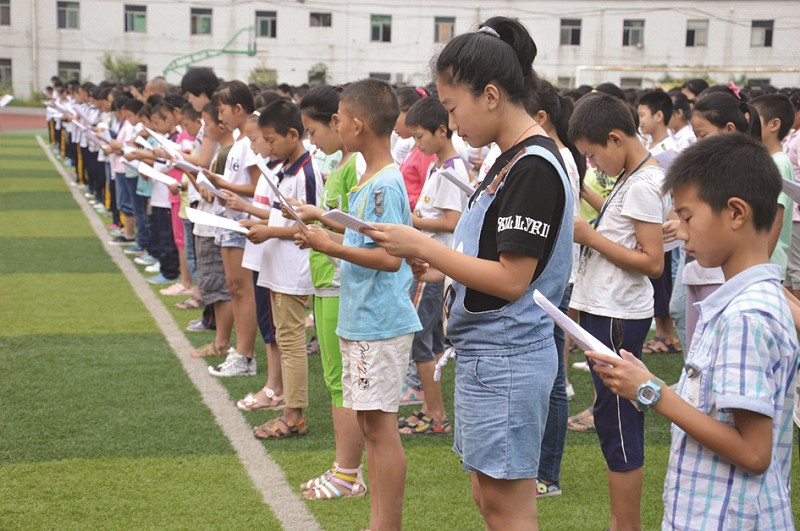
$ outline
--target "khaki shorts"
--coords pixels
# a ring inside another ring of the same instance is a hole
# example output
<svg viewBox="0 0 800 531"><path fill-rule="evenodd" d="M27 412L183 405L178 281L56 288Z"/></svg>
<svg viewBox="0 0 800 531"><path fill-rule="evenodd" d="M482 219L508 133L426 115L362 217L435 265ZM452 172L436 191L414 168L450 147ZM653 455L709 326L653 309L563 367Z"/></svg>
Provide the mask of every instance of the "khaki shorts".
<svg viewBox="0 0 800 531"><path fill-rule="evenodd" d="M378 410L386 412L397 412L410 355L411 345L415 334L411 333L383 340L350 340L340 339L340 347L342 355L342 378L343 406L358 411L369 411Z"/></svg>

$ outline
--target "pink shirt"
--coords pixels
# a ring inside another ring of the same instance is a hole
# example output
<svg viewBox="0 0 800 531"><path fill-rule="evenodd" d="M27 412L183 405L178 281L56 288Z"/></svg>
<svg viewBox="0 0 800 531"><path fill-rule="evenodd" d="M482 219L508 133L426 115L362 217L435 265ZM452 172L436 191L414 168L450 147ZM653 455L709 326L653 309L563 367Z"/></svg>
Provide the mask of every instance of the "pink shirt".
<svg viewBox="0 0 800 531"><path fill-rule="evenodd" d="M415 146L402 162L399 169L402 174L412 212L413 212L422 189L427 177L429 167L436 159L435 155L431 156L426 156Z"/></svg>

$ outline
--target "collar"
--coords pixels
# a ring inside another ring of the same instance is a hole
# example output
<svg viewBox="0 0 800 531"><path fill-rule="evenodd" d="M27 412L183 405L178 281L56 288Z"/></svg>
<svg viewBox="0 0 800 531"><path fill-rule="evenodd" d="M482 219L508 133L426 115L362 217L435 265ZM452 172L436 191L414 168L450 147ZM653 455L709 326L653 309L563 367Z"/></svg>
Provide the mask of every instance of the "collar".
<svg viewBox="0 0 800 531"><path fill-rule="evenodd" d="M296 175L300 169L310 162L311 162L310 154L306 151L293 163L288 167L284 164L283 168L277 172L276 176L279 182L287 175Z"/></svg>
<svg viewBox="0 0 800 531"><path fill-rule="evenodd" d="M702 301L694 304L699 312L699 323L706 324L718 316L728 306L732 299L754 284L765 281L773 281L780 285L780 266L772 264L760 264L746 269L725 282L712 294Z"/></svg>

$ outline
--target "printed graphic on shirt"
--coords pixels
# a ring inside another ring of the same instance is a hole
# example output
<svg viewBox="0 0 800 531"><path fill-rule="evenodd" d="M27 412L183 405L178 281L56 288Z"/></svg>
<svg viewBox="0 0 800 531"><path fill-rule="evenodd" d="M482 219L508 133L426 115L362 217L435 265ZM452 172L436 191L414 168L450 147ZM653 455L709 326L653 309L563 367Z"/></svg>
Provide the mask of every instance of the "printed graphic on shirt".
<svg viewBox="0 0 800 531"><path fill-rule="evenodd" d="M498 217L498 225L497 232L499 233L508 230L513 230L522 231L534 235L546 238L549 234L550 230L550 224L524 216L518 215L510 216Z"/></svg>

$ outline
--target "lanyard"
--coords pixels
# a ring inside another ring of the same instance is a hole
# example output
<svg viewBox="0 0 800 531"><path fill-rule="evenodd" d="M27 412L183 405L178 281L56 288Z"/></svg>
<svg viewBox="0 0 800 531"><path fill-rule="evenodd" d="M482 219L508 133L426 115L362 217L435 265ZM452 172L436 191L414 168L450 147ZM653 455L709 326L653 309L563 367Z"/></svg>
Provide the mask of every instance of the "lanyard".
<svg viewBox="0 0 800 531"><path fill-rule="evenodd" d="M626 174L624 172L622 176L624 182L617 181L611 194L602 207L600 212L593 222L591 222L592 226L596 229L599 223L613 199L622 188L624 184ZM631 173L632 175L639 171L651 158L653 154L649 153L636 167Z"/></svg>

